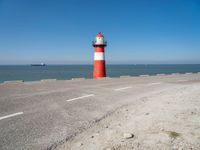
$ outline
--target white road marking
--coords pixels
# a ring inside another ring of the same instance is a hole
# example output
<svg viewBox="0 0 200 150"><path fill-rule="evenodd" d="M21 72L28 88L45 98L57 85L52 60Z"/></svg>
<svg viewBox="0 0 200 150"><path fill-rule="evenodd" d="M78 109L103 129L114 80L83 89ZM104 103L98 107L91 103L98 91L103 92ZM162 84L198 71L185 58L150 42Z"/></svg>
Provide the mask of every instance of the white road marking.
<svg viewBox="0 0 200 150"><path fill-rule="evenodd" d="M22 115L23 113L24 112L20 112L16 113L8 115L1 117L0 116L0 120L6 119L12 117L19 115Z"/></svg>
<svg viewBox="0 0 200 150"><path fill-rule="evenodd" d="M66 100L67 101L69 102L72 101L85 98L95 96L94 94L91 94L87 95L79 97Z"/></svg>
<svg viewBox="0 0 200 150"><path fill-rule="evenodd" d="M147 85L155 85L162 84L160 82L156 82L154 83L150 83Z"/></svg>
<svg viewBox="0 0 200 150"><path fill-rule="evenodd" d="M113 90L118 91L128 89L133 88L130 86L129 87L125 87L116 89Z"/></svg>

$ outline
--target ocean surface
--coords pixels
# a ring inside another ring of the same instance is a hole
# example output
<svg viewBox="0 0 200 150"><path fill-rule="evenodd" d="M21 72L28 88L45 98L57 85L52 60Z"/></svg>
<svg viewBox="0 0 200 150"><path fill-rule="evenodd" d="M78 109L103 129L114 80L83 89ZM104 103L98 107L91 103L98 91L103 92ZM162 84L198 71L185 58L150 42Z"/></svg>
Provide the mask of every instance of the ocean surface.
<svg viewBox="0 0 200 150"><path fill-rule="evenodd" d="M0 68L0 83L5 81L18 80L31 81L45 79L56 79L60 80L67 79L84 77L85 78L92 78L93 65L54 65L40 66L18 65L1 65ZM196 72L200 72L200 64L194 65L140 65L136 65L132 64L134 65L108 65L106 66L107 70L107 76L112 77L118 77L124 75L137 76L146 74L151 75L165 73L163 74L177 73Z"/></svg>

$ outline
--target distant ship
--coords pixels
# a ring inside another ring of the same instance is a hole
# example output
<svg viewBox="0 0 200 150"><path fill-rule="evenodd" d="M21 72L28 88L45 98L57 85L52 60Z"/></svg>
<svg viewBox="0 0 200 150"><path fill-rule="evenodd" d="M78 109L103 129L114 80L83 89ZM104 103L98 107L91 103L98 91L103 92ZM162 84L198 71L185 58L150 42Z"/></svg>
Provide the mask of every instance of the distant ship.
<svg viewBox="0 0 200 150"><path fill-rule="evenodd" d="M46 66L46 64L45 63L42 63L38 64L31 64L31 66Z"/></svg>

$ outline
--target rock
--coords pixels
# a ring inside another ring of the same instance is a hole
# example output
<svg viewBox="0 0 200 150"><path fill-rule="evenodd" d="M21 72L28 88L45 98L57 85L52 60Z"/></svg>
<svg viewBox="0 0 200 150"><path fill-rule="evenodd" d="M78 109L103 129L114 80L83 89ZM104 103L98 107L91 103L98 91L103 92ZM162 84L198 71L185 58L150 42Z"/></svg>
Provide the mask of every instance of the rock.
<svg viewBox="0 0 200 150"><path fill-rule="evenodd" d="M171 148L174 150L178 150L178 146L175 145Z"/></svg>
<svg viewBox="0 0 200 150"><path fill-rule="evenodd" d="M135 136L131 133L124 133L123 136L124 139L129 139L134 137Z"/></svg>
<svg viewBox="0 0 200 150"><path fill-rule="evenodd" d="M191 145L190 150L193 150L195 148L192 146Z"/></svg>
<svg viewBox="0 0 200 150"><path fill-rule="evenodd" d="M160 128L160 131L164 131L164 128Z"/></svg>
<svg viewBox="0 0 200 150"><path fill-rule="evenodd" d="M179 147L183 147L183 142L181 142L177 145L179 145Z"/></svg>
<svg viewBox="0 0 200 150"><path fill-rule="evenodd" d="M196 114L193 112L191 112L191 114Z"/></svg>
<svg viewBox="0 0 200 150"><path fill-rule="evenodd" d="M94 136L91 136L91 138L94 138Z"/></svg>
<svg viewBox="0 0 200 150"><path fill-rule="evenodd" d="M114 148L112 147L108 147L103 150L114 150Z"/></svg>
<svg viewBox="0 0 200 150"><path fill-rule="evenodd" d="M80 146L83 146L85 144L81 143L80 142Z"/></svg>
<svg viewBox="0 0 200 150"><path fill-rule="evenodd" d="M149 113L145 113L145 115L149 115Z"/></svg>
<svg viewBox="0 0 200 150"><path fill-rule="evenodd" d="M104 150L112 150L112 148L107 148Z"/></svg>
<svg viewBox="0 0 200 150"><path fill-rule="evenodd" d="M183 150L183 147L179 147L178 150Z"/></svg>

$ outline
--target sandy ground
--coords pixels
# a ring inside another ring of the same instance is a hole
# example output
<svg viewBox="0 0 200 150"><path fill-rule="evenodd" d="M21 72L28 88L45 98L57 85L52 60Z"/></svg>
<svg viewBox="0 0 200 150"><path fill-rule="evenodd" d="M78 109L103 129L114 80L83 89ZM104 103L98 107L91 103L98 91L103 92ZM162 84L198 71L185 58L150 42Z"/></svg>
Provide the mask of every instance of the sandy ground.
<svg viewBox="0 0 200 150"><path fill-rule="evenodd" d="M176 150L187 150L191 149L200 150L200 83L187 82L179 84L170 89L168 89L143 97L137 99L133 97L133 102L125 106L121 107L114 112L103 119L96 123L90 128L77 135L58 147L59 150L118 150L141 149L141 150L148 149Z"/></svg>

